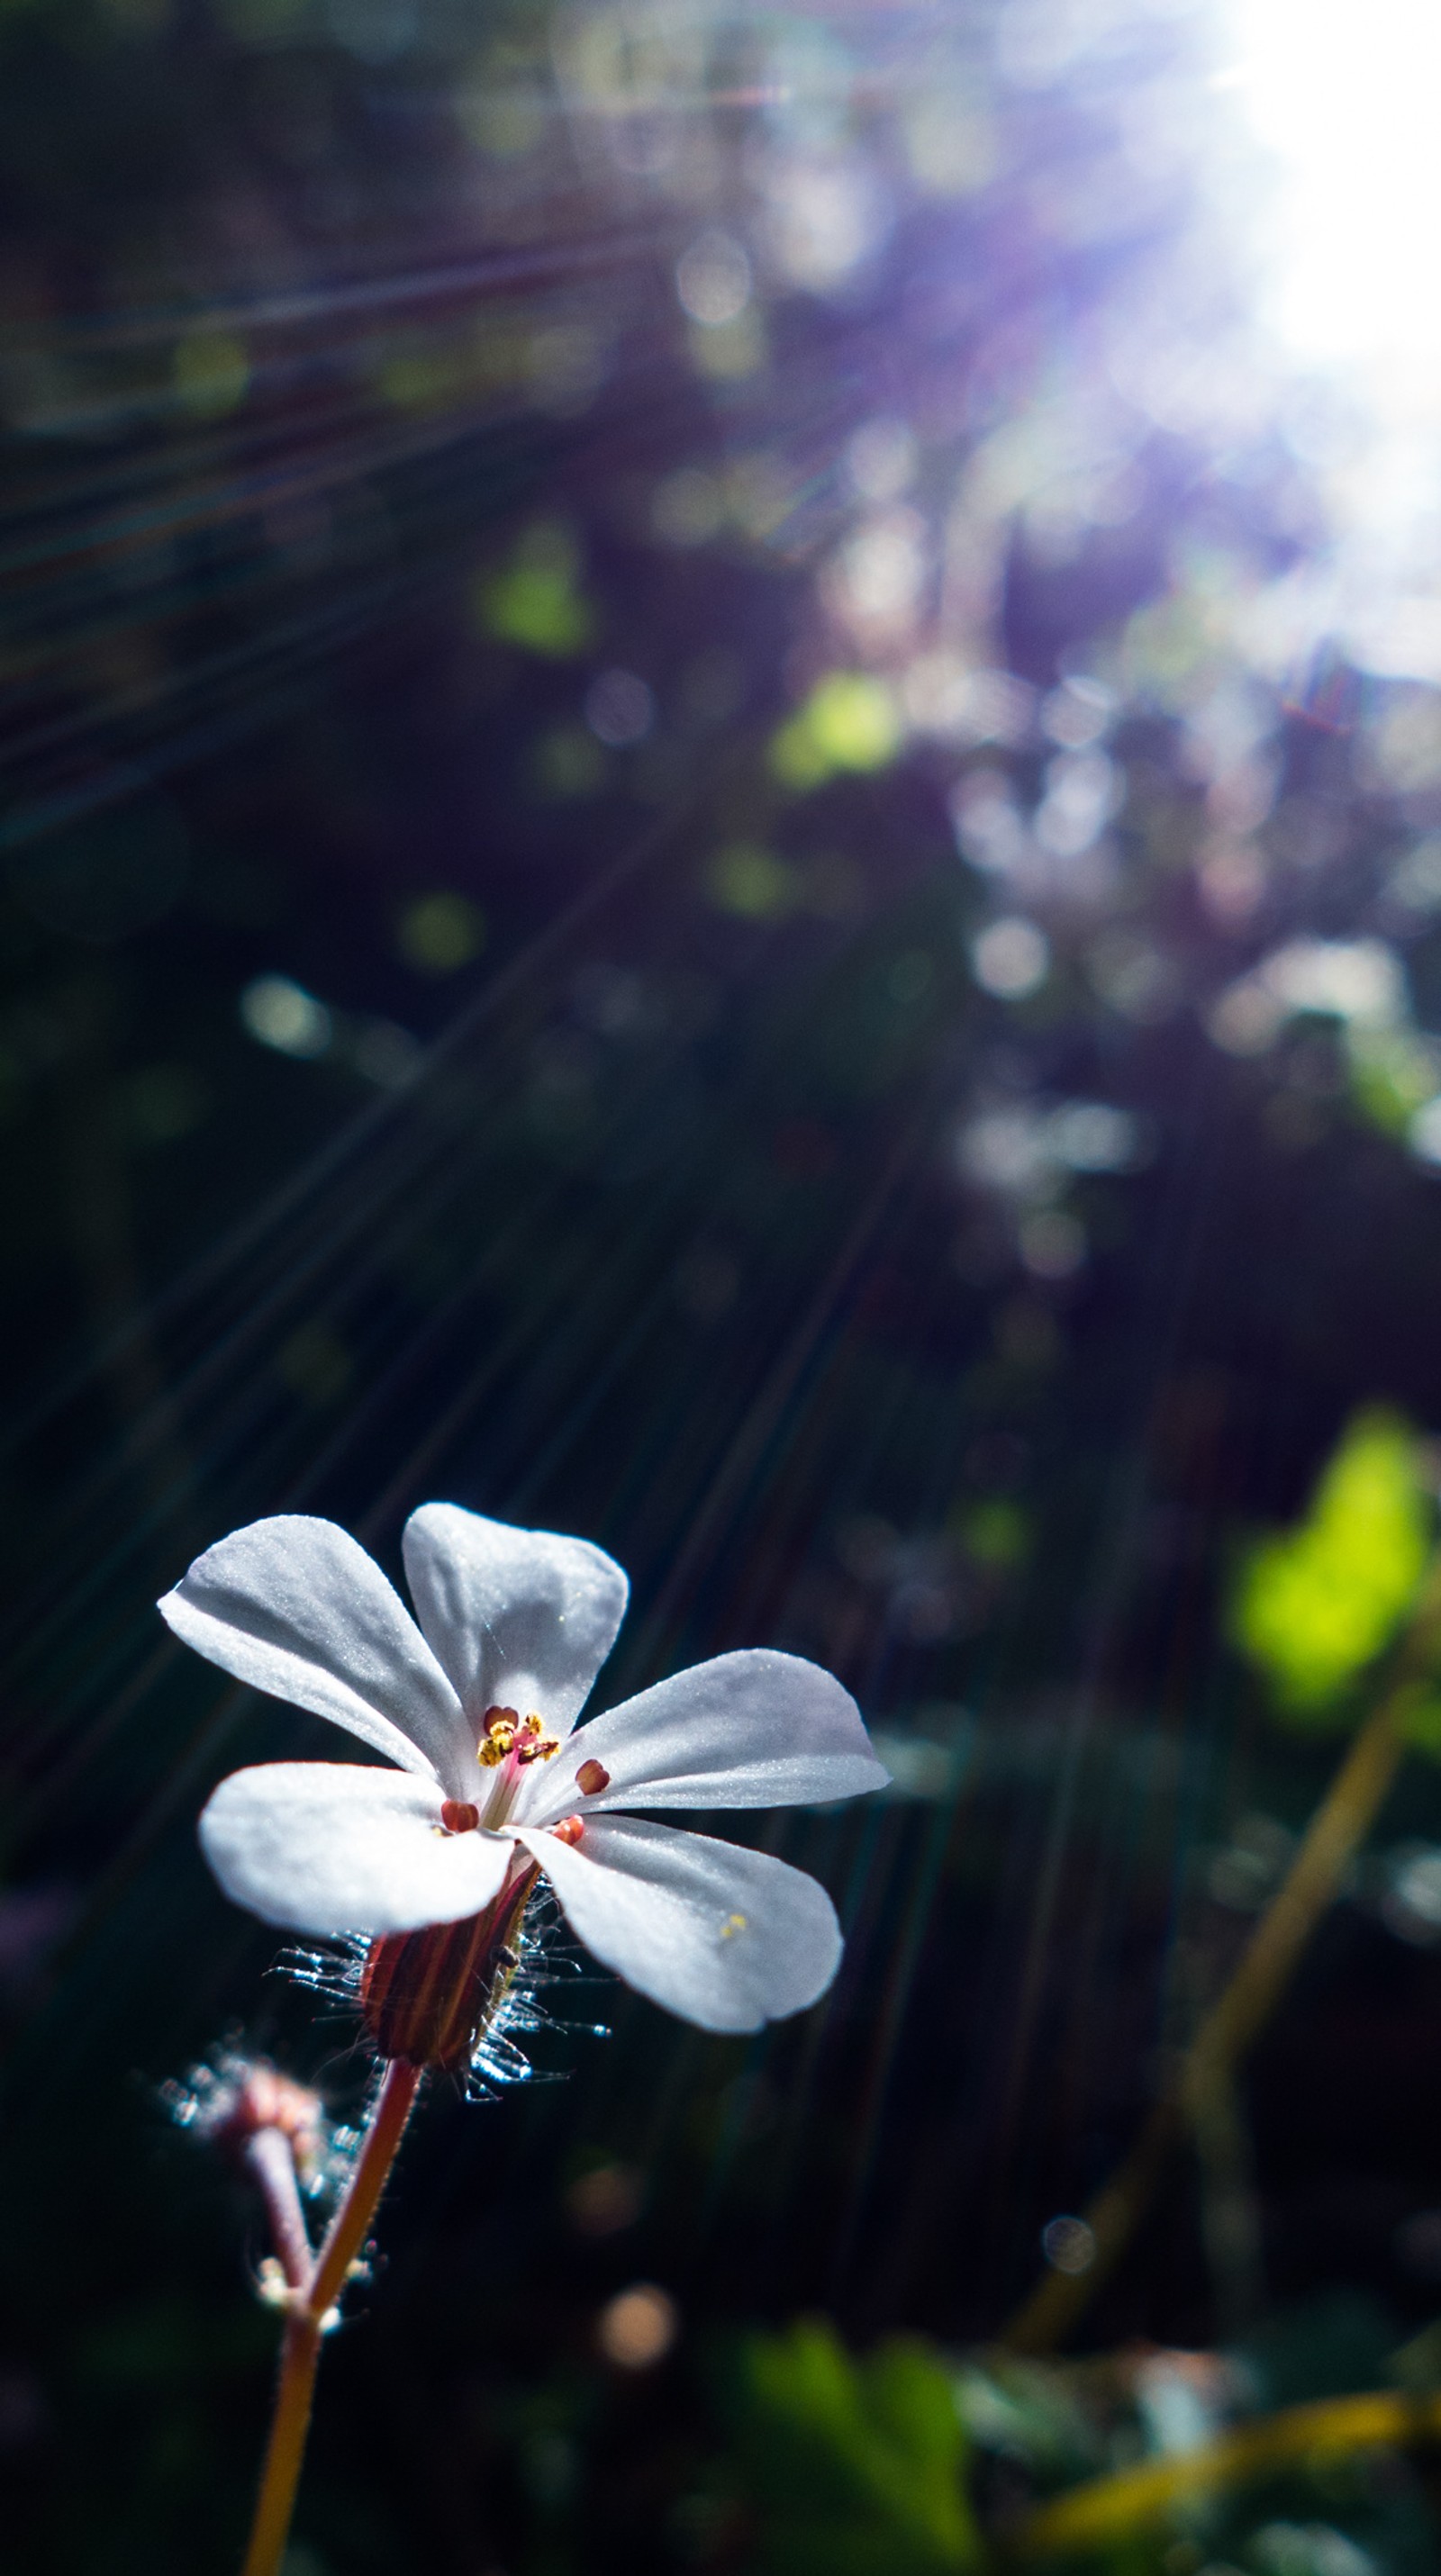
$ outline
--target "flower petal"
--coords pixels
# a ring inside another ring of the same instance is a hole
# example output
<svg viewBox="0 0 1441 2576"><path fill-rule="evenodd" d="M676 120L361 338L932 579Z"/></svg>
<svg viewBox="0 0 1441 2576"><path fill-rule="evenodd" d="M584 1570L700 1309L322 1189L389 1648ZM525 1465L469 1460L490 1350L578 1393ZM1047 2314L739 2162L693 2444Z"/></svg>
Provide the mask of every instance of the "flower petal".
<svg viewBox="0 0 1441 2576"><path fill-rule="evenodd" d="M305 1516L287 1515L261 1520L219 1541L195 1561L178 1586L157 1605L173 1631L206 1658L240 1680L340 1724L407 1770L433 1774L454 1790L474 1778L474 1745L452 1688L396 1592L359 1544L333 1522Z"/></svg>
<svg viewBox="0 0 1441 2576"><path fill-rule="evenodd" d="M742 1808L838 1800L884 1785L889 1776L874 1755L855 1701L831 1675L804 1659L767 1649L737 1651L689 1669L587 1722L545 1767L535 1767L516 1802L515 1821L530 1824L556 1820L566 1813L646 1806L685 1809L716 1807ZM575 1774L593 1760L609 1774L607 1785L591 1798L580 1792Z"/></svg>
<svg viewBox="0 0 1441 2576"><path fill-rule="evenodd" d="M581 1539L514 1528L450 1504L431 1503L413 1513L403 1534L406 1572L422 1628L472 1720L472 1733L486 1708L498 1704L541 1714L553 1730L564 1732L583 1704L620 1627L629 1593L626 1575L603 1550Z"/></svg>
<svg viewBox="0 0 1441 2576"><path fill-rule="evenodd" d="M816 1881L773 1857L648 1821L608 1818L588 1825L577 1847L541 1830L517 1834L546 1873L573 1930L597 1958L652 2001L709 2031L748 2031L807 2007L831 1984L842 1953L841 1935L831 1900Z"/></svg>
<svg viewBox="0 0 1441 2576"><path fill-rule="evenodd" d="M436 1784L383 1769L328 1763L279 1763L244 1769L221 1782L201 1814L199 1829L204 1854L227 1896L270 1923L319 1934L398 1932L462 1919L480 1910L499 1889L512 1853L510 1837L474 1831L445 1836L440 1829L441 1796Z"/></svg>

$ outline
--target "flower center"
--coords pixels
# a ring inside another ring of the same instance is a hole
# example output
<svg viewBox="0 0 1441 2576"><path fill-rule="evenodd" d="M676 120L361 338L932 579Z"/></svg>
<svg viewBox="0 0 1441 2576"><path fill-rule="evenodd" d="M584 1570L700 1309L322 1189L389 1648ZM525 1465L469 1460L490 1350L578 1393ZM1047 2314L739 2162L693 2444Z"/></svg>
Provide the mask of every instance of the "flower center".
<svg viewBox="0 0 1441 2576"><path fill-rule="evenodd" d="M481 1766L496 1775L480 1822L491 1832L502 1826L510 1811L524 1768L538 1761L548 1761L560 1750L559 1738L546 1734L544 1720L533 1712L522 1718L514 1708L495 1706L486 1709L476 1755Z"/></svg>
<svg viewBox="0 0 1441 2576"><path fill-rule="evenodd" d="M543 1718L533 1712L522 1719L513 1708L491 1707L485 1712L484 1729L478 1747L478 1759L483 1767L493 1768L511 1760L521 1764L550 1759L559 1749L559 1739L546 1735Z"/></svg>

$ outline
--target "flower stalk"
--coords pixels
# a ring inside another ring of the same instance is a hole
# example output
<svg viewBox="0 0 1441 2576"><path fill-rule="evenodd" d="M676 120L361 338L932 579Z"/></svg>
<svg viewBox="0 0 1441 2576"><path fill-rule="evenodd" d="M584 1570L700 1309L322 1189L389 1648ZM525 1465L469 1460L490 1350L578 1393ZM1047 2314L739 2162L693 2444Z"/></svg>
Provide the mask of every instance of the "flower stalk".
<svg viewBox="0 0 1441 2576"><path fill-rule="evenodd" d="M1228 1983L1204 2017L1169 2086L1155 2102L1131 2149L1083 2214L1094 2241L1093 2259L1081 2273L1052 2272L1038 2284L998 2339L1008 2351L1038 2356L1064 2341L1116 2263L1146 2211L1175 2144L1205 2119L1289 1985L1307 1942L1333 1902L1394 1781L1407 1747L1405 1723L1419 1682L1434 1665L1441 1636L1441 1561L1439 1556L1418 1598L1380 1700L1361 1726Z"/></svg>
<svg viewBox="0 0 1441 2576"><path fill-rule="evenodd" d="M241 2576L278 2576L290 2529L311 2416L321 2342L339 2298L363 2248L411 2113L424 2069L396 2059L387 2065L354 2173L318 2254L310 2261L304 2281L290 2280L290 2265L295 2249L277 2237L277 2247L290 2290L273 2415L253 2524ZM289 2154L277 2131L265 2132Z"/></svg>

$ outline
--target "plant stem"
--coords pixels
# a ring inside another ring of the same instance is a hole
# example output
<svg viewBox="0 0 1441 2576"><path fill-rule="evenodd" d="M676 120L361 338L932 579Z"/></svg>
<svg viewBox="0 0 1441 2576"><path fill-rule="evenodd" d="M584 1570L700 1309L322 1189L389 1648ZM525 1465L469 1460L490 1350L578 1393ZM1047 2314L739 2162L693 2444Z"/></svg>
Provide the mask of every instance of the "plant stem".
<svg viewBox="0 0 1441 2576"><path fill-rule="evenodd" d="M1130 2153L1084 2213L1096 2244L1093 2260L1082 2274L1051 2273L1039 2283L998 2339L1009 2351L1036 2354L1051 2350L1065 2338L1111 2270L1148 2205L1169 2153L1186 2124L1202 2116L1218 2084L1229 2083L1232 2071L1277 2003L1317 1922L1332 1902L1348 1866L1388 1793L1406 1748L1399 1722L1403 1694L1411 1688L1421 1654L1433 1645L1438 1606L1434 1580L1410 1631L1397 1678L1358 1733L1309 1826L1286 1874L1221 1995L1205 2016L1171 2084L1154 2105Z"/></svg>
<svg viewBox="0 0 1441 2576"><path fill-rule="evenodd" d="M1296 2464L1333 2460L1363 2450L1400 2447L1441 2436L1441 2398L1382 2391L1297 2405L1238 2428L1192 2452L1148 2462L1086 2483L1037 2508L1021 2525L1009 2552L1021 2560L1109 2548L1133 2539L1186 2500L1242 2484Z"/></svg>
<svg viewBox="0 0 1441 2576"><path fill-rule="evenodd" d="M304 2292L310 2283L314 2260L297 2183L294 2156L289 2137L277 2127L265 2127L255 2131L245 2143L245 2160L263 2196L273 2244L290 2290Z"/></svg>
<svg viewBox="0 0 1441 2576"><path fill-rule="evenodd" d="M355 2171L305 2284L301 2286L287 2318L272 2422L256 2509L242 2576L277 2576L291 2523L309 2426L322 2334L369 2231L414 2102L422 2069L394 2059L387 2065Z"/></svg>

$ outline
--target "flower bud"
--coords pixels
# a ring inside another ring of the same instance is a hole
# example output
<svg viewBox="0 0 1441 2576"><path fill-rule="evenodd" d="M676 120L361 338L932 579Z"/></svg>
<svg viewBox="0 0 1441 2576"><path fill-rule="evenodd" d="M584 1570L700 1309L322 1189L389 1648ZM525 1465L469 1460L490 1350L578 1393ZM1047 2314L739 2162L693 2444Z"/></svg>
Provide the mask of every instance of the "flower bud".
<svg viewBox="0 0 1441 2576"><path fill-rule="evenodd" d="M194 2068L185 2085L166 2088L174 2117L206 2142L243 2157L252 2139L264 2131L277 2131L287 2140L300 2181L309 2187L321 2174L328 2145L327 2126L320 2094L285 2075L267 2060L227 2052L214 2064Z"/></svg>
<svg viewBox="0 0 1441 2576"><path fill-rule="evenodd" d="M369 2035L381 2057L454 2071L469 2065L479 2037L500 2006L519 1960L514 1941L539 1873L535 1863L526 1863L480 1914L463 1920L380 1937L371 1942L361 1974L360 2005Z"/></svg>

